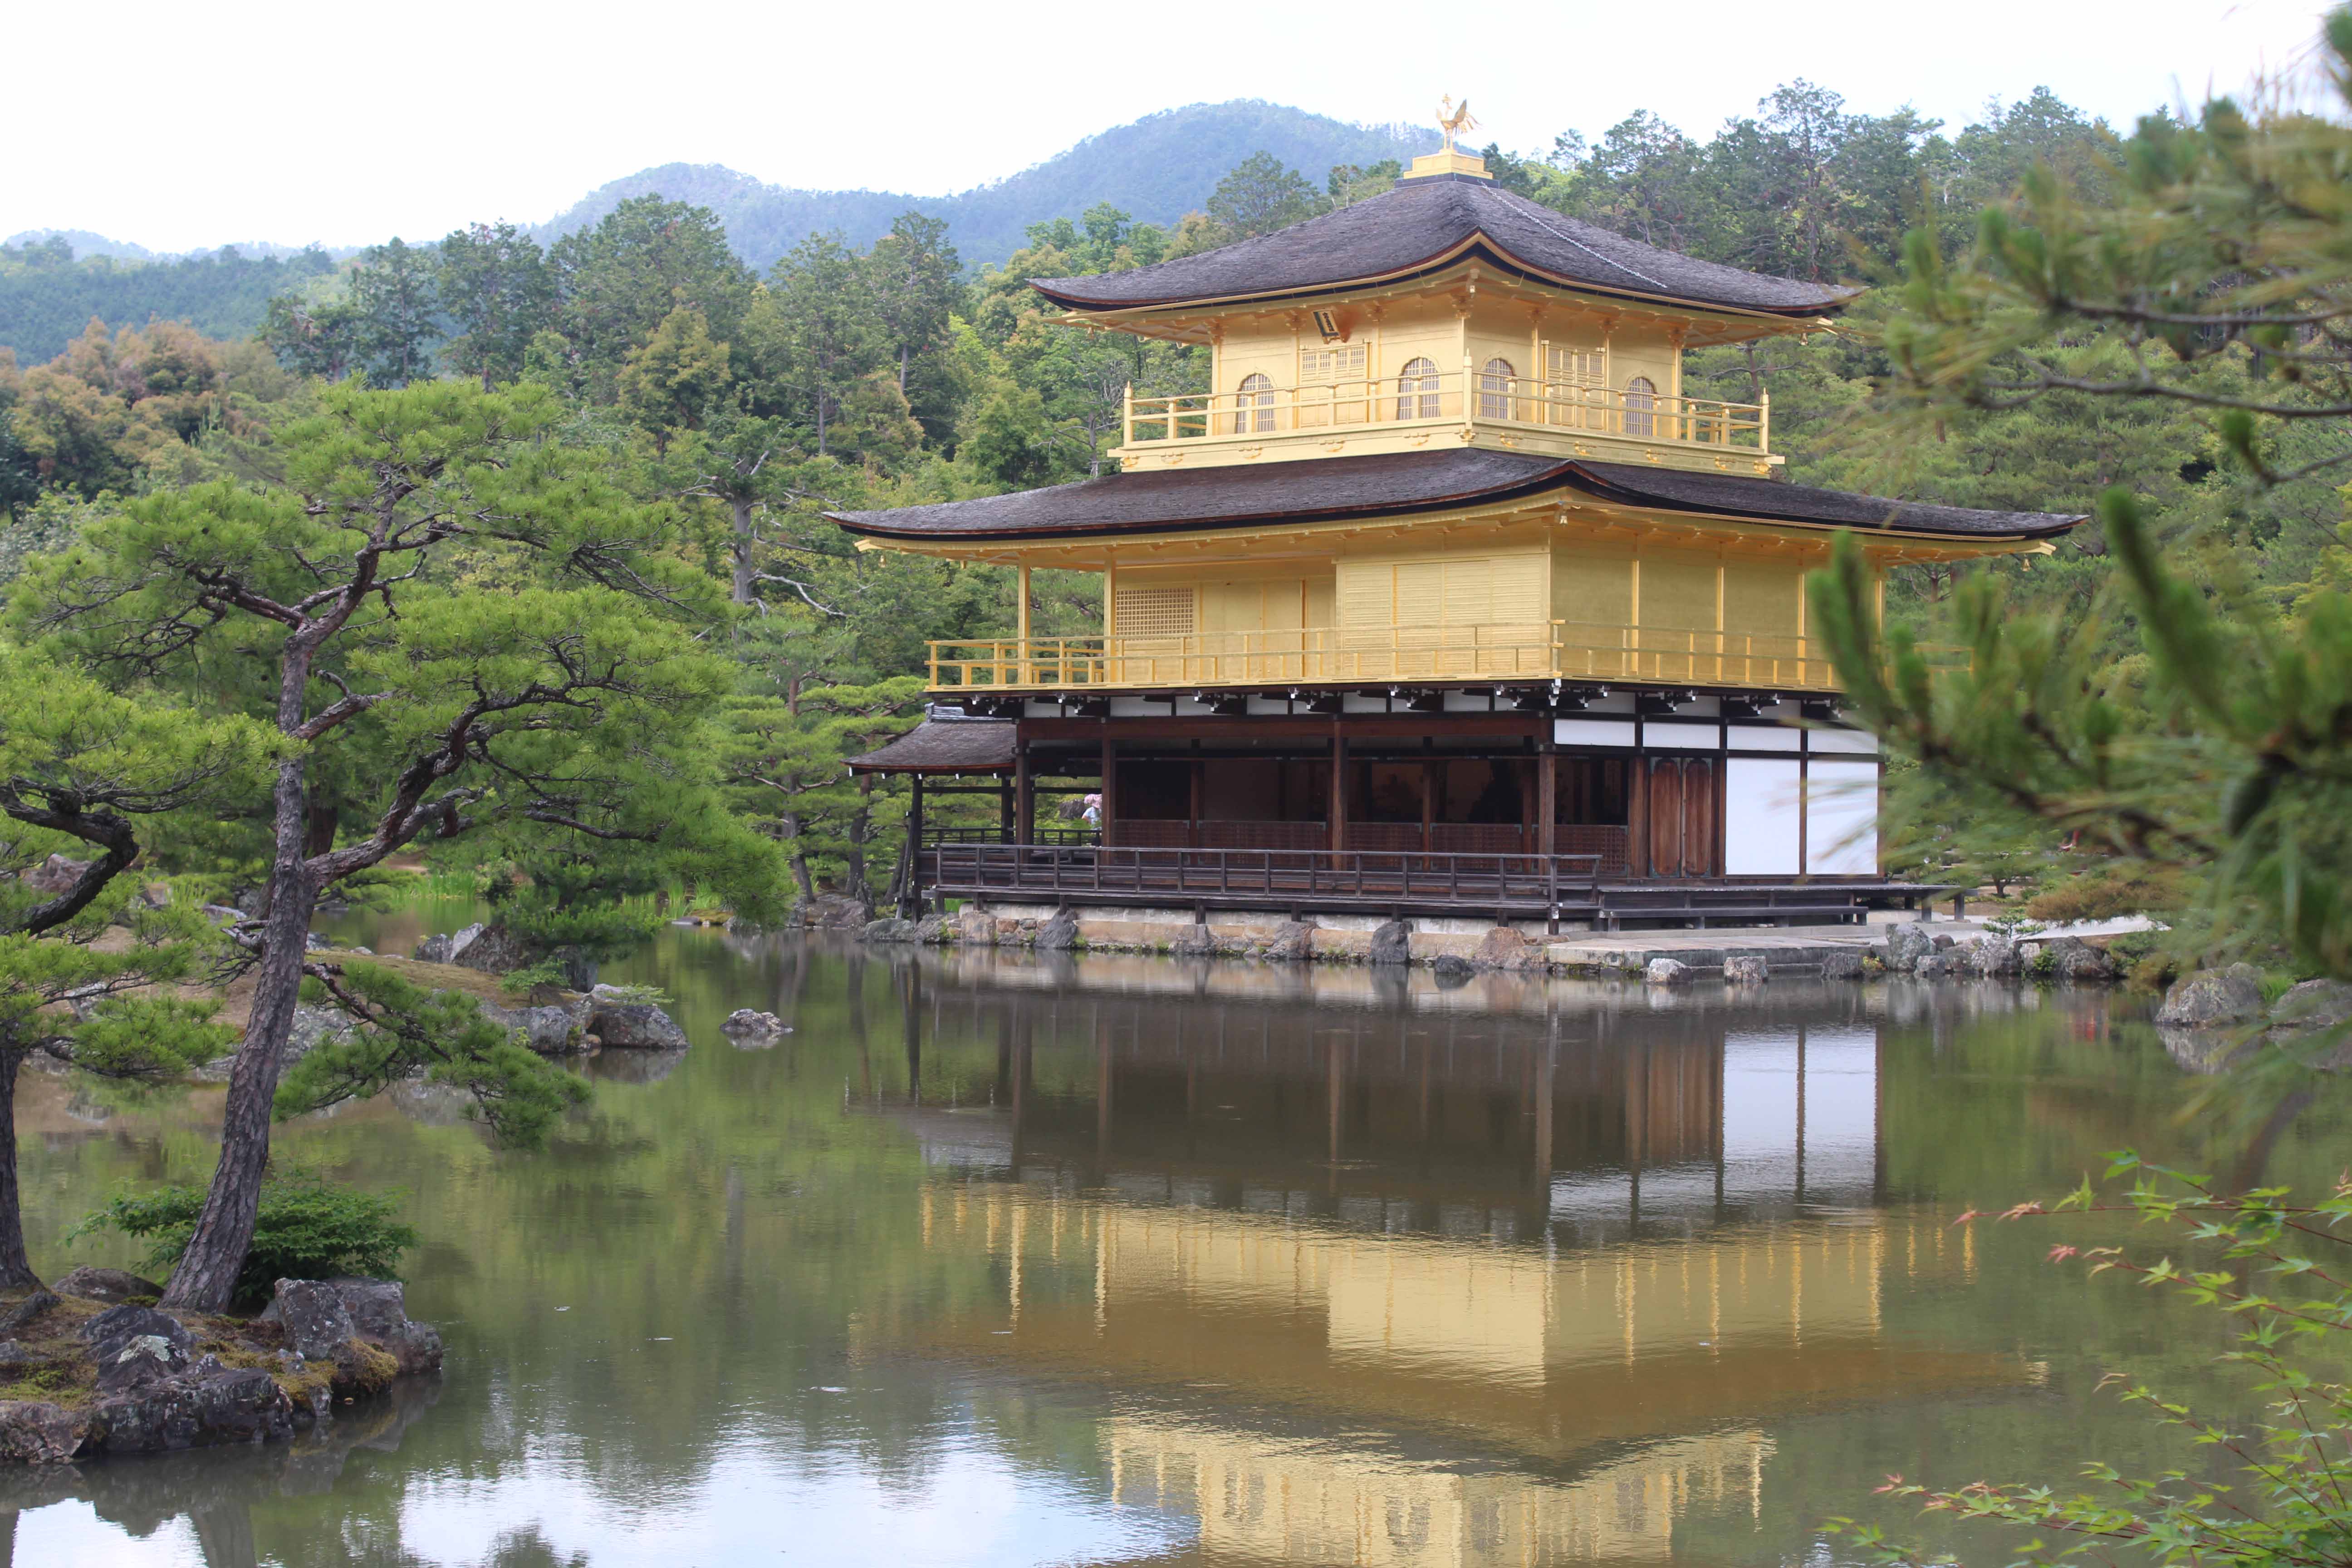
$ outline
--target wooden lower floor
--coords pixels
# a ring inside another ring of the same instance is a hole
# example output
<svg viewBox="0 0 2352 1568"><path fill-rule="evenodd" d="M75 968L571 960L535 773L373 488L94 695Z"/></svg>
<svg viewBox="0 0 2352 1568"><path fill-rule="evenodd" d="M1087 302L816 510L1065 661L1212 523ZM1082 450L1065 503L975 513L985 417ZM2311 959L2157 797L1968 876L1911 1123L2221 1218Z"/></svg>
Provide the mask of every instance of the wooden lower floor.
<svg viewBox="0 0 2352 1568"><path fill-rule="evenodd" d="M1002 814L992 828L949 830L926 826L919 773L909 841L920 848L900 886L909 900L946 897L1331 912L1456 913L1591 922L1833 922L1935 890L1885 878L1874 840L1879 769L1874 742L1768 692L1591 695L1569 707L1467 709L1476 692L1424 693L1402 710L1321 714L1209 711L1215 694L1167 695L1162 710L1008 717L1009 754L992 775Z"/></svg>

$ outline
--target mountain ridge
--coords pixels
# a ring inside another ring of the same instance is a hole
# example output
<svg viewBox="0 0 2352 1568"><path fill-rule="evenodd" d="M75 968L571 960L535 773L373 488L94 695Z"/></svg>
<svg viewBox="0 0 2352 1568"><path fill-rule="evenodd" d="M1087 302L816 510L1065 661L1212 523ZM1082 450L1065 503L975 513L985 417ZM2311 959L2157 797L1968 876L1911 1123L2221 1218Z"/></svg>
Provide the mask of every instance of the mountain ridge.
<svg viewBox="0 0 2352 1568"><path fill-rule="evenodd" d="M1204 205L1224 174L1255 153L1267 153L1319 185L1332 165L1408 158L1438 143L1434 130L1357 125L1255 99L1166 110L1094 134L1024 170L950 195L922 197L885 191L818 191L774 185L720 164L671 163L643 169L601 186L529 231L543 243L596 222L629 197L656 194L712 209L744 262L763 272L812 233L831 232L863 248L909 209L942 217L965 268L1003 261L1024 245L1030 225L1078 216L1097 202L1108 202L1138 222L1168 225ZM167 254L87 231L31 228L10 237L17 247L62 237L74 251L70 265L30 258L21 266L0 266L0 342L26 363L48 361L95 316L112 328L142 324L152 316L189 321L209 334L242 337L260 325L269 292L337 268L361 247L280 246L261 241Z"/></svg>
<svg viewBox="0 0 2352 1568"><path fill-rule="evenodd" d="M1170 224L1202 205L1228 170L1255 153L1266 152L1318 184L1332 165L1410 158L1438 144L1437 132L1405 127L1357 125L1259 100L1235 100L1162 110L1084 138L1054 156L1011 175L941 197L864 190L822 191L772 184L719 164L672 163L644 169L608 183L530 231L543 242L594 223L626 199L653 194L709 207L719 216L739 255L762 271L812 233L837 232L854 247L868 244L909 209L947 219L950 239L967 265L1001 261L1024 245L1029 225L1079 216L1097 202L1108 201L1139 222Z"/></svg>

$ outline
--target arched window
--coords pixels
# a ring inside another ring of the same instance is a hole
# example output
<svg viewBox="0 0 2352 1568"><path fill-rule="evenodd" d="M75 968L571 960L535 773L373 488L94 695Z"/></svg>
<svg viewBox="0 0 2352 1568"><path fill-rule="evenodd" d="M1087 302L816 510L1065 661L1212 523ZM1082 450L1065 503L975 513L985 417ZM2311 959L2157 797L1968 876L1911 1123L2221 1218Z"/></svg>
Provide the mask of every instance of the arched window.
<svg viewBox="0 0 2352 1568"><path fill-rule="evenodd" d="M1513 366L1506 359L1491 358L1483 368L1479 380L1479 417L1488 419L1507 419L1512 417L1510 393L1515 373Z"/></svg>
<svg viewBox="0 0 2352 1568"><path fill-rule="evenodd" d="M1263 374L1252 374L1241 382L1237 395L1234 428L1234 434L1269 433L1275 430L1274 391L1270 379Z"/></svg>
<svg viewBox="0 0 2352 1568"><path fill-rule="evenodd" d="M1412 359L1399 375L1395 418L1400 420L1441 418L1440 382L1435 363L1425 357Z"/></svg>
<svg viewBox="0 0 2352 1568"><path fill-rule="evenodd" d="M1647 377L1635 377L1630 381L1623 395L1624 420L1624 435L1646 439L1654 436L1655 423L1654 412L1656 403L1655 384Z"/></svg>

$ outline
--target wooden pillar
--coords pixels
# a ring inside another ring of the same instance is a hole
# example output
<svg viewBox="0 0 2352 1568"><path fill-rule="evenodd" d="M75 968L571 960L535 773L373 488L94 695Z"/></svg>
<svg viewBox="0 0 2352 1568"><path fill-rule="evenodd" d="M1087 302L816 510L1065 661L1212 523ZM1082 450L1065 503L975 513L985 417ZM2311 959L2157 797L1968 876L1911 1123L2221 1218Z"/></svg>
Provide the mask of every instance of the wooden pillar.
<svg viewBox="0 0 2352 1568"><path fill-rule="evenodd" d="M1627 873L1629 877L1642 878L1650 875L1648 816L1648 785L1649 760L1645 753L1635 752L1627 758Z"/></svg>
<svg viewBox="0 0 2352 1568"><path fill-rule="evenodd" d="M1347 793L1346 775L1348 767L1347 750L1343 733L1335 722L1332 742L1332 755L1328 815L1328 847L1335 851L1347 849L1346 816Z"/></svg>
<svg viewBox="0 0 2352 1568"><path fill-rule="evenodd" d="M1013 779L1015 841L1023 844L1033 843L1035 837L1034 781L1024 737L1017 740Z"/></svg>
<svg viewBox="0 0 2352 1568"><path fill-rule="evenodd" d="M910 797L906 826L908 837L908 881L903 896L911 901L919 915L923 906L923 837L924 818L923 778L919 773L910 773Z"/></svg>
<svg viewBox="0 0 2352 1568"><path fill-rule="evenodd" d="M1117 813L1116 763L1116 748L1106 729L1100 753L1100 773L1101 816L1100 842L1106 847L1114 844L1113 825Z"/></svg>
<svg viewBox="0 0 2352 1568"><path fill-rule="evenodd" d="M1442 763L1424 758L1422 766L1422 847L1424 853L1433 850L1433 827L1436 795L1442 778Z"/></svg>
<svg viewBox="0 0 2352 1568"><path fill-rule="evenodd" d="M1196 757L1189 765L1187 842L1196 847L1201 846L1204 795L1204 763Z"/></svg>
<svg viewBox="0 0 2352 1568"><path fill-rule="evenodd" d="M1557 793L1558 752L1548 745L1537 756L1537 849L1539 854L1549 857L1557 853Z"/></svg>

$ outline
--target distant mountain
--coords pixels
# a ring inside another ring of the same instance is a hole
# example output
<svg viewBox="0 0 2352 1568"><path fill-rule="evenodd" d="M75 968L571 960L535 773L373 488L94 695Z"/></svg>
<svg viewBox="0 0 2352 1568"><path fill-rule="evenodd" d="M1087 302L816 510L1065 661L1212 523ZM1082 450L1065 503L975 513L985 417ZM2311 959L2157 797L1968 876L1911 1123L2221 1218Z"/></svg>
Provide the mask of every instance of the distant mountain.
<svg viewBox="0 0 2352 1568"><path fill-rule="evenodd" d="M347 258L361 247L346 247L295 246L266 241L234 242L217 247L178 252L156 252L139 245L78 229L35 228L14 234L0 243L8 247L41 244L55 237L67 240L76 259L100 258L127 262L163 262L205 259L234 252L248 259L294 257L310 250L321 250L337 260Z"/></svg>
<svg viewBox="0 0 2352 1568"><path fill-rule="evenodd" d="M736 252L762 272L813 232L837 231L862 248L909 208L942 217L966 266L1003 260L1025 243L1025 228L1108 201L1139 222L1169 224L1204 205L1221 177L1254 153L1267 152L1319 186L1332 165L1410 158L1437 145L1434 130L1359 126L1260 100L1237 100L1169 110L1099 133L1020 174L956 195L931 198L870 191L806 191L774 186L719 165L667 164L609 183L533 231L543 241L595 223L625 199L651 193L707 206L720 216ZM94 315L112 326L144 323L151 316L187 320L209 334L242 337L258 327L270 295L331 270L355 251L257 244L169 255L79 230L29 230L11 237L12 246L63 235L78 260L67 266L0 267L0 342L27 364L52 358Z"/></svg>
<svg viewBox="0 0 2352 1568"><path fill-rule="evenodd" d="M1168 224L1202 205L1223 174L1255 152L1267 152L1319 185L1332 165L1409 158L1436 147L1435 131L1364 127L1255 100L1170 110L1100 133L1022 173L957 195L929 197L867 191L813 191L774 186L720 165L668 164L642 171L603 186L535 230L545 240L592 225L628 198L653 194L709 207L721 217L737 254L762 271L813 232L837 231L855 246L867 245L910 208L948 220L952 240L967 266L1003 260L1024 244L1027 226L1066 216L1075 219L1097 202L1108 201L1140 222Z"/></svg>
<svg viewBox="0 0 2352 1568"><path fill-rule="evenodd" d="M135 244L121 242L84 230L40 228L26 230L9 237L0 243L9 247L37 244L61 237L68 243L76 258L104 257L114 259L145 261L158 258L155 253Z"/></svg>

